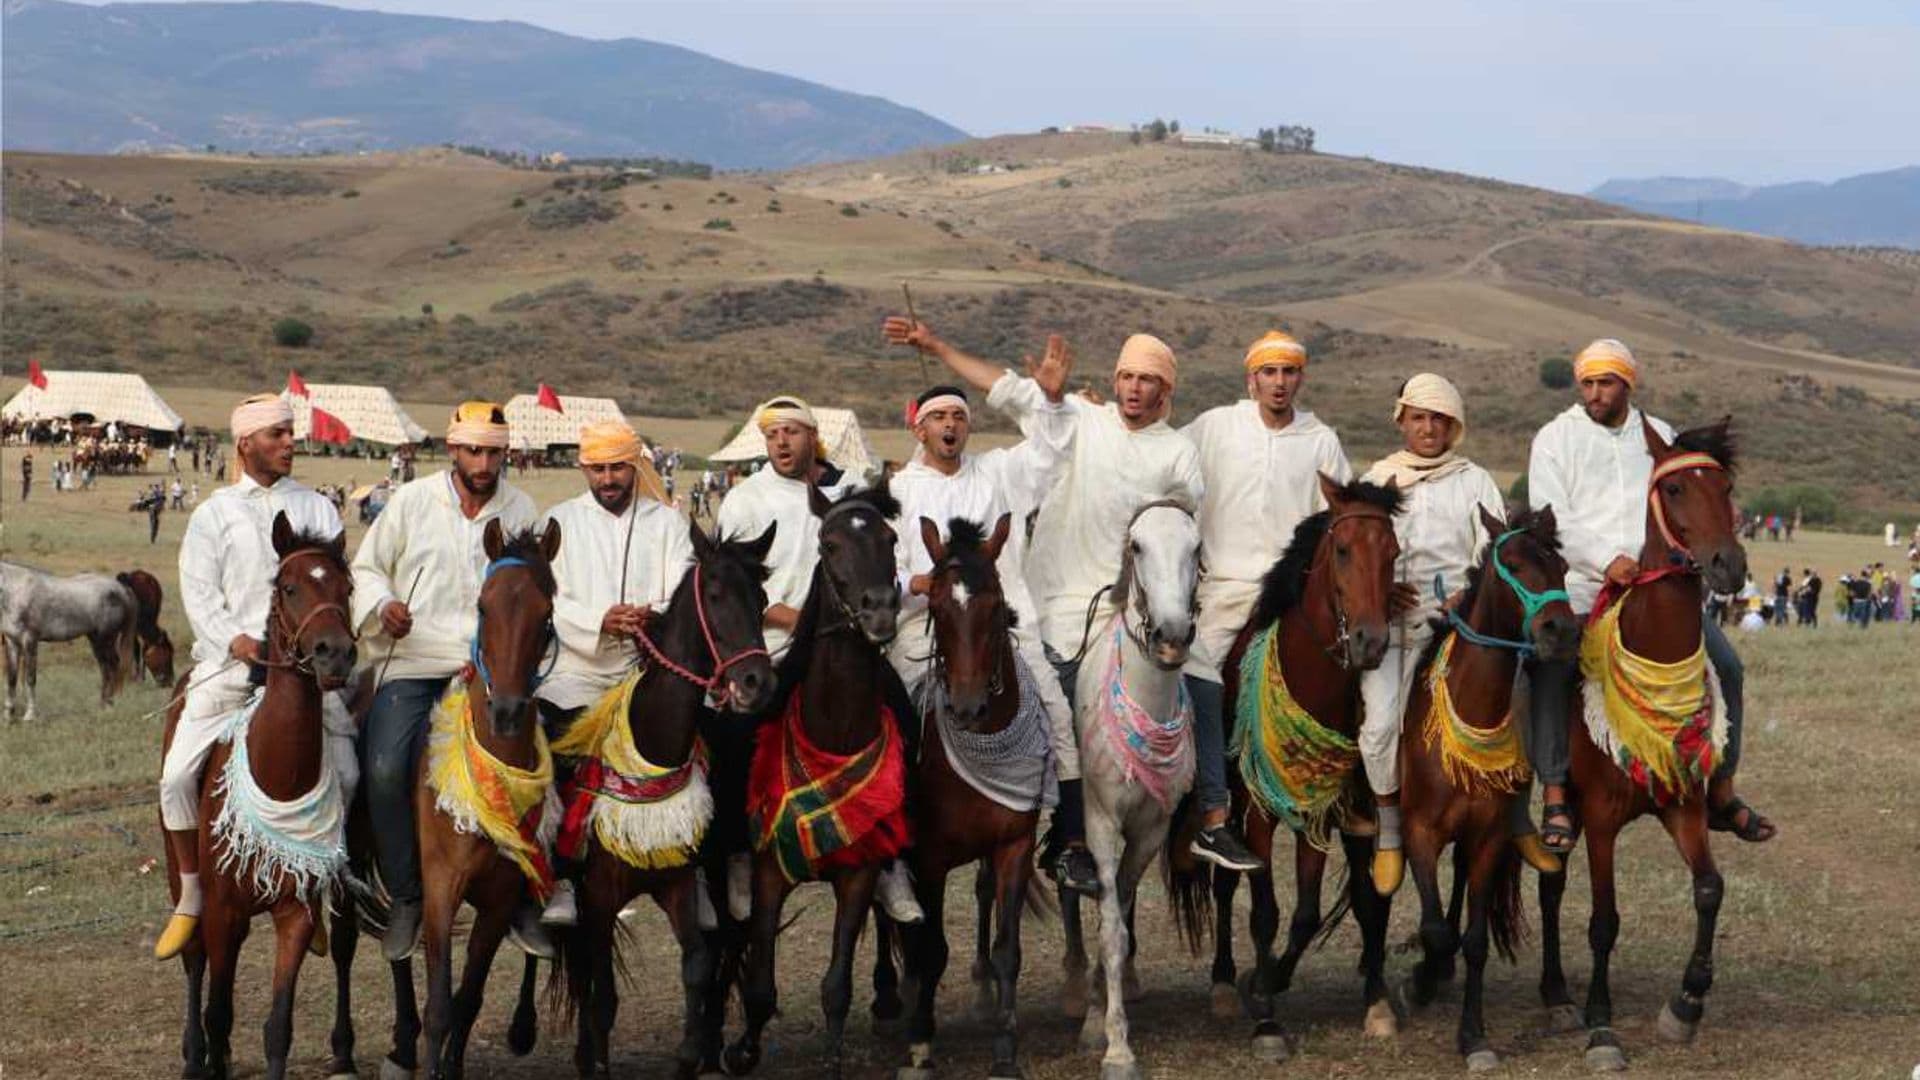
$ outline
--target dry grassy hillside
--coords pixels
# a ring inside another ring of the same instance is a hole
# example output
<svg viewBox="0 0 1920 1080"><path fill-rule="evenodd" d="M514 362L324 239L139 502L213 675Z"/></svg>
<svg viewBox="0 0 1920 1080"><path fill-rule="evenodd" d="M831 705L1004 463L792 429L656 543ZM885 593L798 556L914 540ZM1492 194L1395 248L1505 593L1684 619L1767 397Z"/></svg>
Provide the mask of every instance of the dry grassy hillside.
<svg viewBox="0 0 1920 1080"><path fill-rule="evenodd" d="M645 180L516 170L450 151L296 160L5 155L4 348L7 358L37 356L48 366L137 369L161 385L236 389L280 384L291 366L311 380L380 382L410 401L513 394L544 380L569 393L606 393L646 417L735 418L776 389L857 408L871 425L895 426L902 402L924 383L918 362L878 342L879 318L902 307L898 282L911 279L919 314L971 350L1012 363L1054 330L1069 335L1094 383L1127 333L1144 329L1170 340L1183 359L1180 415L1237 398L1243 344L1277 323L1306 338L1315 358L1308 404L1342 429L1352 456L1364 462L1390 446L1387 402L1407 374L1437 369L1461 381L1474 405L1475 455L1500 470L1521 468L1531 431L1570 397L1539 385L1538 361L1598 332L1624 332L1650 361L1649 403L1681 424L1735 412L1748 422L1752 487L1803 482L1833 487L1860 521L1919 508L1920 371L1743 341L1595 268L1560 283L1522 280L1504 261L1575 265L1554 244L1600 260L1603 244L1674 231L1656 223L1576 224L1595 204L1494 183L1353 161L1147 149L1064 136L988 143L792 176ZM1291 248L1291 230L1333 247L1372 244L1408 265L1341 282L1366 289L1272 307L1215 298L1233 260ZM1191 250L1190 277L1129 266L1140 282L1092 268L1140 237L1126 223L1161 221L1208 192L1259 216L1304 199L1270 224L1271 243ZM1455 259L1462 219L1548 226L1478 258ZM1366 193L1383 233L1373 240L1322 214L1328 184ZM987 176L950 177L945 162L999 146L1028 154L1029 168ZM1803 275L1829 263L1866 274L1877 264L1766 242ZM306 349L276 347L271 325L292 314L317 331ZM1247 197L1231 194L1240 168L1293 184ZM1104 237L1081 251L1055 242L1054 229ZM1713 233L1671 243L1746 244L1748 239Z"/></svg>

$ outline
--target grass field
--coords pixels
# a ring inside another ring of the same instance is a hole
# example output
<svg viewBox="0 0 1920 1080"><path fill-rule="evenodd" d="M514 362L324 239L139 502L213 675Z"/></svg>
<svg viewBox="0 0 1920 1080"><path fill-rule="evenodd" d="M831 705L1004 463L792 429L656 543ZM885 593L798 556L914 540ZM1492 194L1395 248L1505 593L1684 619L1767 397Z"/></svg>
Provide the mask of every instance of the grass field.
<svg viewBox="0 0 1920 1080"><path fill-rule="evenodd" d="M1642 823L1623 840L1622 943L1613 968L1617 1018L1637 1075L1746 1078L1905 1077L1920 1059L1920 798L1920 758L1913 753L1920 629L1887 626L1851 631L1829 622L1817 631L1769 631L1738 640L1749 667L1744 792L1783 827L1773 844L1750 848L1716 833L1716 851L1728 882L1707 1021L1694 1047L1658 1044L1651 1020L1678 983L1693 927L1687 875L1658 828ZM161 693L150 685L129 689L107 710L96 708L97 675L81 646L43 648L40 722L0 726L0 960L9 996L0 1018L0 1077L151 1077L177 1074L180 969L148 959L166 907L152 784L157 773ZM1304 964L1283 1014L1302 1042L1289 1065L1255 1066L1245 1049L1248 1024L1209 1018L1205 965L1178 950L1158 886L1148 887L1140 920L1147 999L1132 1011L1135 1046L1150 1077L1424 1077L1454 1072L1452 999L1409 1022L1393 1042L1363 1040L1352 927ZM165 622L183 648L189 637L177 604L173 563L185 515L165 515L159 544L147 545L145 516L126 513L135 480L104 477L95 493L18 499L17 449L0 456L3 555L59 571L152 569L170 590ZM680 1002L662 919L642 912L614 1046L617 1073L657 1076L668 1068ZM783 1003L764 1076L810 1077L821 1027L816 992L831 904L820 889L797 893L781 963ZM1528 949L1517 968L1496 964L1489 972L1489 1030L1510 1076L1571 1077L1585 1073L1577 1037L1545 1035L1535 993L1537 950ZM1059 1016L1058 929L1029 924L1021 1014L1030 1077L1093 1076L1098 1064L1075 1049L1077 1025ZM571 1036L547 1031L529 1059L509 1058L502 1033L519 965L500 962L468 1061L475 1075L524 1078L568 1072ZM986 1062L986 1026L965 1016L972 919L956 913L939 1051L949 1075L977 1074ZM1757 576L1813 564L1827 576L1894 553L1865 537L1810 533L1791 545L1760 542L1750 552ZM245 955L235 1039L240 1075L259 1075L270 935L258 934ZM330 965L308 964L295 1033L295 1076L320 1076L332 999ZM356 991L361 1070L371 1076L385 1045L387 982L363 956ZM889 1076L905 1050L897 1038L868 1034L859 993L850 1043L856 1076ZM1584 868L1576 861L1565 943L1577 995L1586 976ZM1414 901L1405 889L1396 908L1390 966L1396 980L1410 968ZM369 478L372 466L301 459L300 475L317 483ZM524 484L544 506L579 489L571 472L533 474Z"/></svg>

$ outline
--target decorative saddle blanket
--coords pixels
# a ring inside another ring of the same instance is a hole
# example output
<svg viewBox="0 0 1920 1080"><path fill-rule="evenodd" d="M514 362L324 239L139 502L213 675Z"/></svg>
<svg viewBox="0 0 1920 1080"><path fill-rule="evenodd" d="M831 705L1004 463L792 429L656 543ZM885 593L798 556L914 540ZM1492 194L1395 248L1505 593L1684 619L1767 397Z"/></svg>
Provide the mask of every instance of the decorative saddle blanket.
<svg viewBox="0 0 1920 1080"><path fill-rule="evenodd" d="M1277 621L1251 638L1241 659L1234 725L1229 751L1236 760L1249 793L1269 816L1304 835L1316 848L1331 851L1342 791L1361 758L1356 741L1324 726L1294 699L1284 680L1278 655L1279 625Z"/></svg>
<svg viewBox="0 0 1920 1080"><path fill-rule="evenodd" d="M1058 801L1052 762L1052 744L1048 717L1031 670L1016 652L1014 659L1020 702L1016 715L1003 730L983 735L955 728L942 706L946 687L936 678L928 677L919 684L916 705L923 716L932 715L950 767L966 784L987 799L1016 812L1029 812Z"/></svg>
<svg viewBox="0 0 1920 1080"><path fill-rule="evenodd" d="M579 759L572 778L562 785L561 799L565 807L556 850L567 859L584 857L589 833L619 859L639 869L667 869L691 863L711 822L714 810L704 746L697 738L686 762L665 768L648 761L635 746L628 716L641 673L636 670L581 714L551 749L558 758Z"/></svg>
<svg viewBox="0 0 1920 1080"><path fill-rule="evenodd" d="M1676 663L1661 663L1633 654L1623 643L1619 621L1629 589L1615 602L1594 612L1581 643L1584 718L1590 739L1660 806L1683 801L1707 782L1725 749L1727 731L1723 696L1703 644L1690 656Z"/></svg>
<svg viewBox="0 0 1920 1080"><path fill-rule="evenodd" d="M1195 761L1191 727L1194 710L1183 679L1179 680L1175 707L1165 721L1156 718L1129 695L1122 677L1121 662L1123 646L1121 615L1113 619L1112 641L1095 716L1126 783L1139 783L1165 810L1172 811L1175 792L1186 789L1194 775Z"/></svg>
<svg viewBox="0 0 1920 1080"><path fill-rule="evenodd" d="M905 762L895 715L882 705L879 734L869 745L849 755L836 754L811 744L804 731L801 692L796 688L778 720L760 730L750 773L748 804L756 851L772 851L788 882L812 881L836 869L859 867L892 859L908 846L911 831L905 810Z"/></svg>
<svg viewBox="0 0 1920 1080"><path fill-rule="evenodd" d="M1463 721L1455 709L1446 680L1456 636L1449 634L1434 658L1427 675L1431 702L1423 727L1423 743L1430 750L1438 745L1444 773L1455 790L1474 795L1515 793L1530 782L1531 771L1518 730L1510 711L1492 728L1476 728Z"/></svg>
<svg viewBox="0 0 1920 1080"><path fill-rule="evenodd" d="M221 738L230 744L230 753L214 790L223 803L212 827L213 845L217 853L216 868L249 885L259 896L273 895L282 879L309 908L319 900L348 862L345 841L346 810L338 774L331 759L333 741L322 738L324 760L319 783L295 799L283 801L270 798L253 778L247 744L247 728L264 695L258 690L248 702L233 713Z"/></svg>
<svg viewBox="0 0 1920 1080"><path fill-rule="evenodd" d="M535 729L536 763L533 769L520 769L493 756L475 735L466 685L455 681L434 709L430 730L427 781L436 794L436 808L449 817L460 832L486 836L523 871L538 898L544 901L554 886L554 875L548 854L560 817L560 806L553 785L553 761L543 732Z"/></svg>

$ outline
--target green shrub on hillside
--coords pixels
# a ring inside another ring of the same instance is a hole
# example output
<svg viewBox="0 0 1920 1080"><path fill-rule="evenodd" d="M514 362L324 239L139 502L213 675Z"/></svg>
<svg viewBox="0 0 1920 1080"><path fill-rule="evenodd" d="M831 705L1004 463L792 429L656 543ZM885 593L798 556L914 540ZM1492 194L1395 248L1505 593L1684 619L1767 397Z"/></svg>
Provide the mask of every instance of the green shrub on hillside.
<svg viewBox="0 0 1920 1080"><path fill-rule="evenodd" d="M311 325L299 319L291 317L284 317L273 324L272 331L276 344L288 348L305 348L314 338L314 330Z"/></svg>
<svg viewBox="0 0 1920 1080"><path fill-rule="evenodd" d="M1560 390L1572 387L1574 371L1571 361L1563 357L1551 357L1541 361L1538 371L1541 384L1549 389Z"/></svg>

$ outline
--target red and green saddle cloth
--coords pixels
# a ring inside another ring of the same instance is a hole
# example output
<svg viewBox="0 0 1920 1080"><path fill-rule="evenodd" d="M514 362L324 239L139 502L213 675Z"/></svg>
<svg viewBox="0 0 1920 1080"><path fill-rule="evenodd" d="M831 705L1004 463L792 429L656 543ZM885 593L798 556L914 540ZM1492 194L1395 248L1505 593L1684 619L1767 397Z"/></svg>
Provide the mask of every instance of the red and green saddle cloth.
<svg viewBox="0 0 1920 1080"><path fill-rule="evenodd" d="M751 769L748 800L756 851L772 853L789 883L815 880L834 870L852 868L891 860L909 845L910 829L905 810L905 764L896 717L882 705L879 734L867 747L843 756L812 745L804 731L800 692L794 692L778 721L761 730Z"/></svg>

